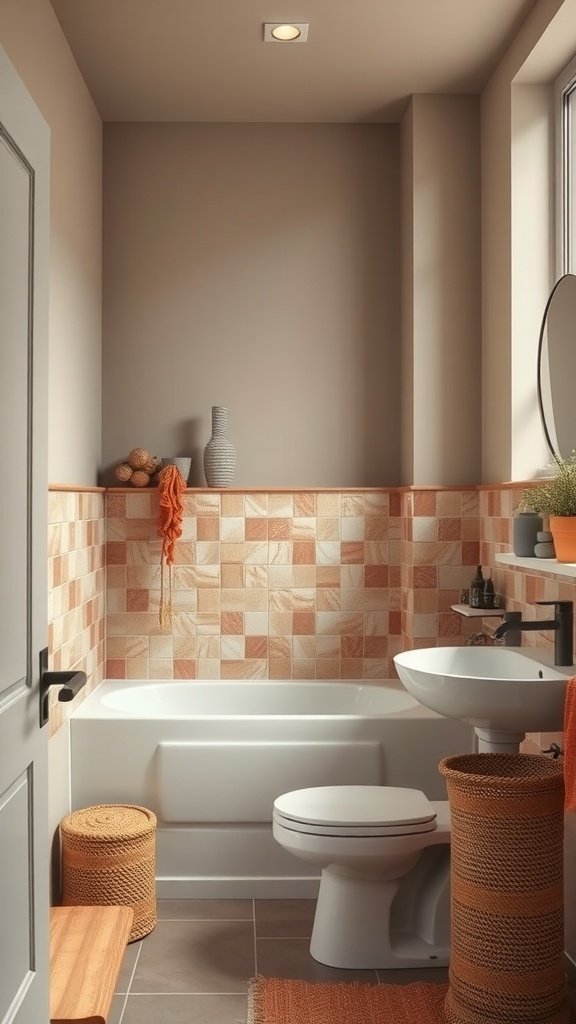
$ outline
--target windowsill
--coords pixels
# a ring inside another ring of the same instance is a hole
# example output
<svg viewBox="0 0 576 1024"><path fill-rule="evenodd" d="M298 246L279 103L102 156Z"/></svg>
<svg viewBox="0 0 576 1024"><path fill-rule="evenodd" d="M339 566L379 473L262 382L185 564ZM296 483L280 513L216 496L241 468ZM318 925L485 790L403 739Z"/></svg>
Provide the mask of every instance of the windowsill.
<svg viewBox="0 0 576 1024"><path fill-rule="evenodd" d="M555 559L517 556L511 553L498 553L494 555L496 562L512 567L527 569L537 573L548 573L576 578L576 564L572 563L563 563L559 562Z"/></svg>

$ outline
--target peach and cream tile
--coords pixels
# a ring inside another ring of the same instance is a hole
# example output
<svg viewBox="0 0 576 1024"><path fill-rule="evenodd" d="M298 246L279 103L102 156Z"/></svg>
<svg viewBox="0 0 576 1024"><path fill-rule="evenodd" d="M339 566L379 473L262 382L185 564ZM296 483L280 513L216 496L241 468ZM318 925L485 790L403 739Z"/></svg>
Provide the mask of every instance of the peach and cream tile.
<svg viewBox="0 0 576 1024"><path fill-rule="evenodd" d="M265 635L256 635L248 636L245 637L245 657L248 659L268 659L268 637Z"/></svg>
<svg viewBox="0 0 576 1024"><path fill-rule="evenodd" d="M220 539L224 542L244 542L246 538L245 535L245 520L243 516L231 516L221 520L220 533ZM241 497L240 494L234 497ZM262 522L258 520L255 522L259 523ZM224 560L224 550L222 556Z"/></svg>
<svg viewBox="0 0 576 1024"><path fill-rule="evenodd" d="M222 591L212 588L202 589L200 588L195 591L182 591L186 594L188 593L194 597L194 601L189 600L186 605L192 610L196 609L199 613L209 613L216 614L220 612L221 608L221 595Z"/></svg>
<svg viewBox="0 0 576 1024"><path fill-rule="evenodd" d="M220 658L221 640L219 635L200 635L196 635L194 646L195 656L200 660L208 660L212 661Z"/></svg>
<svg viewBox="0 0 576 1024"><path fill-rule="evenodd" d="M295 518L304 517L314 517L316 514L317 497L315 493L298 492L293 496L293 514Z"/></svg>
<svg viewBox="0 0 576 1024"><path fill-rule="evenodd" d="M316 593L316 611L339 611L342 606L342 596L344 592L337 588L321 588Z"/></svg>
<svg viewBox="0 0 576 1024"><path fill-rule="evenodd" d="M202 658L197 661L199 679L218 679L222 678L220 668L220 659L210 659Z"/></svg>
<svg viewBox="0 0 576 1024"><path fill-rule="evenodd" d="M280 564L292 564L292 544L288 541L274 541L270 540L268 544L268 561L269 565Z"/></svg>
<svg viewBox="0 0 576 1024"><path fill-rule="evenodd" d="M267 611L269 600L269 594L267 589L251 589L244 591L245 608L247 612L249 611L256 612Z"/></svg>
<svg viewBox="0 0 576 1024"><path fill-rule="evenodd" d="M184 564L213 565L218 565L222 562L229 561L231 559L221 558L220 543L216 541L199 541L194 545L186 545L193 550L183 554L179 561ZM179 545L176 545L177 552Z"/></svg>
<svg viewBox="0 0 576 1024"><path fill-rule="evenodd" d="M342 495L339 493L318 493L317 498L317 506L316 515L319 517L335 517L339 518L341 514L342 500Z"/></svg>
<svg viewBox="0 0 576 1024"><path fill-rule="evenodd" d="M318 639L315 635L299 635L293 637L292 644L292 651L294 662L298 659L314 659L317 657ZM333 638L321 638L327 640Z"/></svg>
<svg viewBox="0 0 576 1024"><path fill-rule="evenodd" d="M294 516L294 498L293 494L283 493L270 493L268 496L268 515L270 519L279 518L285 518L292 519Z"/></svg>
<svg viewBox="0 0 576 1024"><path fill-rule="evenodd" d="M255 588L259 589L268 587L268 576L269 570L267 566L258 566L250 565L245 567L244 573L245 577L245 584L246 588Z"/></svg>
<svg viewBox="0 0 576 1024"><path fill-rule="evenodd" d="M227 518L244 517L244 496L240 493L223 493L221 496L221 513L222 519Z"/></svg>
<svg viewBox="0 0 576 1024"><path fill-rule="evenodd" d="M316 521L316 538L317 542L324 541L336 541L340 539L340 518L332 517L334 518L318 518Z"/></svg>
<svg viewBox="0 0 576 1024"><path fill-rule="evenodd" d="M268 611L247 611L244 616L244 629L246 636L250 636L267 635L268 631Z"/></svg>
<svg viewBox="0 0 576 1024"><path fill-rule="evenodd" d="M264 493L253 493L244 495L244 513L247 518L256 517L267 517L268 513L268 494Z"/></svg>
<svg viewBox="0 0 576 1024"><path fill-rule="evenodd" d="M261 518L247 518L245 521L245 539L253 541L268 541L268 523L267 519Z"/></svg>
<svg viewBox="0 0 576 1024"><path fill-rule="evenodd" d="M240 660L221 660L221 679L251 679L266 678L266 670L267 664L265 659L244 659Z"/></svg>
<svg viewBox="0 0 576 1024"><path fill-rule="evenodd" d="M361 492L344 492L341 496L341 517L349 517L353 516L364 517L364 494Z"/></svg>

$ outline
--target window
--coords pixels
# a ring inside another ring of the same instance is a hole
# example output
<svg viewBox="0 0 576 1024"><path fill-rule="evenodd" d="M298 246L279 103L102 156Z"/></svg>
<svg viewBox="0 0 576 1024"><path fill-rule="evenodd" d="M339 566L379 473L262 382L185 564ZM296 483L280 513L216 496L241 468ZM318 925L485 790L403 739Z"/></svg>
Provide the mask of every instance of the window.
<svg viewBox="0 0 576 1024"><path fill-rule="evenodd" d="M567 273L576 273L576 56L560 75L556 83L556 136L557 170L556 174L557 276Z"/></svg>

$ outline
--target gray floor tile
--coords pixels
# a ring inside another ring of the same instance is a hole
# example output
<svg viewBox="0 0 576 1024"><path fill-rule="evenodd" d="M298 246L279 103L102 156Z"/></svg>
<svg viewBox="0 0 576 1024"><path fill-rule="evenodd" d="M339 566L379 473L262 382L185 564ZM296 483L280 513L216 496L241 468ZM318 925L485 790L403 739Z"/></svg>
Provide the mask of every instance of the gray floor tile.
<svg viewBox="0 0 576 1024"><path fill-rule="evenodd" d="M435 983L444 983L448 982L448 967L442 968L395 969L377 970L379 982L383 984L393 984L398 985L418 982Z"/></svg>
<svg viewBox="0 0 576 1024"><path fill-rule="evenodd" d="M107 1024L120 1024L121 1017L126 998L126 995L115 995L113 998L108 1017L107 1018Z"/></svg>
<svg viewBox="0 0 576 1024"><path fill-rule="evenodd" d="M153 932L143 940L142 947L130 993L141 992L168 993L206 993L245 992L248 980L255 974L253 931L253 922L233 921L160 921Z"/></svg>
<svg viewBox="0 0 576 1024"><path fill-rule="evenodd" d="M247 1010L247 1000L245 996L231 995L136 995L129 996L122 1024L198 1024L246 1024Z"/></svg>
<svg viewBox="0 0 576 1024"><path fill-rule="evenodd" d="M126 949L116 985L116 993L127 993L132 973L141 945L141 940L130 944Z"/></svg>
<svg viewBox="0 0 576 1024"><path fill-rule="evenodd" d="M185 919L189 920L210 919L253 920L253 909L252 900L228 900L200 899L184 900L158 900L157 905L158 919Z"/></svg>
<svg viewBox="0 0 576 1024"><path fill-rule="evenodd" d="M257 937L267 938L284 937L302 938L311 936L317 900L311 899L255 900L255 917Z"/></svg>
<svg viewBox="0 0 576 1024"><path fill-rule="evenodd" d="M310 955L308 939L288 938L257 939L257 966L259 974L268 977L293 978L306 981L358 981L366 983L377 983L376 971L370 970L341 970L328 967L317 962Z"/></svg>

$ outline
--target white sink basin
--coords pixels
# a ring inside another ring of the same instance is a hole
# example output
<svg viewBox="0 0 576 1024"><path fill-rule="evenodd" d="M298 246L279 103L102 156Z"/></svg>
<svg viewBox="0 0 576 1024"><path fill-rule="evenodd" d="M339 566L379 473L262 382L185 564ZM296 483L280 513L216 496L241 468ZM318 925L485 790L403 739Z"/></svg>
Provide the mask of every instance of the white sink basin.
<svg viewBox="0 0 576 1024"><path fill-rule="evenodd" d="M562 730L565 683L575 669L560 670L545 663L546 655L540 661L515 649L496 647L439 647L404 652L393 657L398 674L404 686L418 702L444 716L465 721L482 730L522 733L536 731L555 731Z"/></svg>

